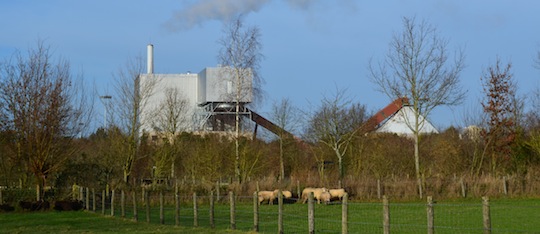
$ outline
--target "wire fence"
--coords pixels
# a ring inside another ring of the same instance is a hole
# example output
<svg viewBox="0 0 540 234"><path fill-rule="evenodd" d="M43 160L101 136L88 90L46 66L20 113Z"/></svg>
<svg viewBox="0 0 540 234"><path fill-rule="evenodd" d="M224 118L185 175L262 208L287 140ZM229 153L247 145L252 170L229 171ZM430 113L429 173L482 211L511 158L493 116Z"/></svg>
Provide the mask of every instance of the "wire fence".
<svg viewBox="0 0 540 234"><path fill-rule="evenodd" d="M380 202L350 202L346 195L343 201L336 200L326 204L318 204L311 198L306 205L294 198L286 199L281 198L273 205L259 205L256 196L239 196L231 193L218 198L212 194L203 196L179 194L172 191L98 191L88 188L81 188L75 199L82 201L83 209L105 215L135 220L141 222L159 223L165 225L196 226L219 230L232 229L265 233L540 233L540 203L539 199L499 200L491 201L485 196L482 201L472 199L458 202L438 202L429 197L426 202L390 202L385 198Z"/></svg>

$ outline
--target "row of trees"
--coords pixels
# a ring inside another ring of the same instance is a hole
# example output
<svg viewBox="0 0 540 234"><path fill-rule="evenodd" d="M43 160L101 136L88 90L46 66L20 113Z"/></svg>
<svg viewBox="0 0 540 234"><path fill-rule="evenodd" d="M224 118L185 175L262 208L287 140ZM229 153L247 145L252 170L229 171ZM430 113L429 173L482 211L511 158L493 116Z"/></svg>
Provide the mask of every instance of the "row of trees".
<svg viewBox="0 0 540 234"><path fill-rule="evenodd" d="M275 140L262 141L248 138L240 133L240 111L242 90L237 90L231 102L236 104L235 131L231 136L183 133L181 113L185 111L185 102L176 90L167 90L165 101L152 114L154 118L143 118L144 110L156 84L152 82L139 82L144 69L140 60L133 60L115 74L116 101L105 103L119 115L106 125L83 139L80 133L89 123L93 107L80 82L71 75L68 63L63 60L53 61L48 48L41 43L26 56L20 55L2 64L0 82L0 122L1 126L0 177L2 184L27 186L35 182L43 188L50 184L58 188L64 188L73 183L89 186L128 186L139 185L143 179L177 178L207 187L217 180L231 178L241 183L260 178L273 178L285 182L292 177L309 183L314 177L322 186L348 186L344 178L383 178L399 176L415 176L418 186L418 193L422 197L425 178L455 175L508 174L528 174L540 165L540 118L535 112L525 113L525 100L517 96L510 63L505 64L499 60L487 69L481 78L484 87L483 114L468 122L477 126L465 131L452 127L437 135L420 135L425 119L435 107L460 104L466 95L459 83L459 75L464 65L463 51L457 52L455 57L450 57L447 48L447 41L439 37L435 28L424 21L419 23L413 18L404 18L404 32L394 35L388 53L383 61L370 63L369 72L372 81L391 99L408 97L416 116L407 122L413 137L367 132L369 114L364 105L349 98L344 90L337 89L333 95L324 97L319 106L312 111L300 110L285 99L273 106L273 121L286 131L303 132L301 140L292 138L287 132L280 133ZM224 46L219 56L221 63L232 68L230 76L235 78L236 87L243 87L246 77L254 77L252 85L258 91L263 82L257 72L261 58L259 31L255 28L245 29L240 18L225 27L225 38L219 42ZM162 130L157 141L142 132L142 119L152 119L151 125ZM540 102L537 93L532 104Z"/></svg>

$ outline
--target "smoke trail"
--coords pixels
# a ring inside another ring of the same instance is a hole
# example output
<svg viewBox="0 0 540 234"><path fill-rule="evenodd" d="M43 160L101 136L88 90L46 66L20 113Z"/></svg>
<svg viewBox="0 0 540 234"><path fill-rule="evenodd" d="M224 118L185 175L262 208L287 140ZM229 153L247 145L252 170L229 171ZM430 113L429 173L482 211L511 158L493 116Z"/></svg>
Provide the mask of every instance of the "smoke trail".
<svg viewBox="0 0 540 234"><path fill-rule="evenodd" d="M180 31L189 29L195 26L200 25L206 21L211 20L226 21L238 15L242 14L246 15L252 12L257 12L267 3L272 0L202 0L182 10L175 12L173 16L165 25L170 31Z"/></svg>
<svg viewBox="0 0 540 234"><path fill-rule="evenodd" d="M276 0L196 0L193 4L189 5L183 9L175 12L172 17L163 25L171 31L178 31L187 30L199 25L201 25L205 22L211 20L226 21L240 15L247 15L251 13L259 11L264 6L272 1L278 1ZM326 2L323 0L282 0L291 8L307 11L311 10L312 6L318 3L323 3L330 4L330 6L339 6L347 8L354 8L354 0L334 0Z"/></svg>

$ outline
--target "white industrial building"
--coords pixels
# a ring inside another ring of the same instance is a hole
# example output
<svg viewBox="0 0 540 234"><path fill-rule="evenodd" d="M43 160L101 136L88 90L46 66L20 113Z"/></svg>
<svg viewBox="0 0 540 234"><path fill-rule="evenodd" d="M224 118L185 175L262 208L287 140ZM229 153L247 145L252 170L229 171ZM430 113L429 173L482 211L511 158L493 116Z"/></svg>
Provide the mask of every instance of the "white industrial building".
<svg viewBox="0 0 540 234"><path fill-rule="evenodd" d="M146 103L142 106L141 123L143 132L156 133L165 131L158 122L174 121L175 134L181 132L229 132L235 129L236 105L238 101L240 120L252 120L256 126L260 125L272 131L276 126L248 108L247 105L252 102L253 95L252 90L252 77L249 69L237 70L225 66L208 67L197 73L171 74L154 74L153 69L153 45L148 45L148 55L147 74L140 74L139 93L149 93ZM158 113L166 113L168 108L172 110L171 105L167 104L171 91L175 92L182 101L174 105L182 105L182 109L175 109L178 115L174 118L160 119ZM241 80L235 79L236 72L243 72Z"/></svg>

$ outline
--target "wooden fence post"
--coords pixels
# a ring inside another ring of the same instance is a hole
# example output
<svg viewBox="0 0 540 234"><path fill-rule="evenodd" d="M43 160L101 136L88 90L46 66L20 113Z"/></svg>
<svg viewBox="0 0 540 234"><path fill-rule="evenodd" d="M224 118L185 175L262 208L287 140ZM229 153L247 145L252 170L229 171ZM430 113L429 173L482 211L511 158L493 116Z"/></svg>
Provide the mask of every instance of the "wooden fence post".
<svg viewBox="0 0 540 234"><path fill-rule="evenodd" d="M348 232L348 193L345 193L342 199L342 234L347 234Z"/></svg>
<svg viewBox="0 0 540 234"><path fill-rule="evenodd" d="M281 189L279 189L278 192L278 232L279 234L283 234L284 233L283 224L283 194Z"/></svg>
<svg viewBox="0 0 540 234"><path fill-rule="evenodd" d="M256 232L260 231L259 230L259 208L258 197L258 193L256 190L253 194L253 213L254 211L253 230Z"/></svg>
<svg viewBox="0 0 540 234"><path fill-rule="evenodd" d="M502 180L503 184L503 191L505 195L508 195L508 183L506 175L505 177L504 175Z"/></svg>
<svg viewBox="0 0 540 234"><path fill-rule="evenodd" d="M102 190L102 196L101 201L102 205L101 209L102 207L102 215L105 215L105 206L106 194L105 190Z"/></svg>
<svg viewBox="0 0 540 234"><path fill-rule="evenodd" d="M90 199L89 192L89 188L87 187L85 187L86 196L84 197L86 198L85 201L85 208L87 211L90 210L89 199L90 201L89 197Z"/></svg>
<svg viewBox="0 0 540 234"><path fill-rule="evenodd" d="M125 193L123 189L121 191L121 199L120 203L121 207L121 217L124 218L125 218L126 214L125 209Z"/></svg>
<svg viewBox="0 0 540 234"><path fill-rule="evenodd" d="M377 195L378 199L381 199L382 193L381 184L381 180L379 179L377 179Z"/></svg>
<svg viewBox="0 0 540 234"><path fill-rule="evenodd" d="M461 178L460 181L461 189L462 197L465 198L466 198L467 194L466 185L463 180L463 178Z"/></svg>
<svg viewBox="0 0 540 234"><path fill-rule="evenodd" d="M209 213L210 225L213 230L215 227L214 209L214 191L211 191L210 196L210 206Z"/></svg>
<svg viewBox="0 0 540 234"><path fill-rule="evenodd" d="M92 211L95 212L96 212L96 201L95 188L92 188Z"/></svg>
<svg viewBox="0 0 540 234"><path fill-rule="evenodd" d="M383 195L383 233L385 234L389 234L390 232L390 217L389 204L388 199L386 195Z"/></svg>
<svg viewBox="0 0 540 234"><path fill-rule="evenodd" d="M218 203L220 199L220 185L221 177L216 183L216 197Z"/></svg>
<svg viewBox="0 0 540 234"><path fill-rule="evenodd" d="M234 194L231 190L229 193L230 203L230 227L233 231L234 230L236 229L235 212L235 199Z"/></svg>
<svg viewBox="0 0 540 234"><path fill-rule="evenodd" d="M485 196L483 198L482 196L483 204L483 222L484 234L490 234L491 232L491 225L490 210L489 197Z"/></svg>
<svg viewBox="0 0 540 234"><path fill-rule="evenodd" d="M164 203L163 192L161 189L159 194L160 210L160 224L164 224Z"/></svg>
<svg viewBox="0 0 540 234"><path fill-rule="evenodd" d="M427 229L428 234L433 234L434 232L434 213L432 196L427 196L427 225L428 231Z"/></svg>
<svg viewBox="0 0 540 234"><path fill-rule="evenodd" d="M297 194L299 198L297 202L300 202L302 194L301 195L300 183L298 179L296 182L296 184Z"/></svg>
<svg viewBox="0 0 540 234"><path fill-rule="evenodd" d="M193 194L193 224L196 228L198 225L198 212L197 195L195 191Z"/></svg>
<svg viewBox="0 0 540 234"><path fill-rule="evenodd" d="M114 216L114 212L115 210L114 205L115 195L115 191L114 188L111 192L111 216Z"/></svg>
<svg viewBox="0 0 540 234"><path fill-rule="evenodd" d="M150 204L149 193L145 188L144 191L144 199L146 210L146 222L149 223L150 223L151 220L150 215L151 210L150 209Z"/></svg>
<svg viewBox="0 0 540 234"><path fill-rule="evenodd" d="M315 233L315 229L314 210L314 196L313 192L310 192L308 198L308 223L309 229L308 229L310 234L314 234Z"/></svg>
<svg viewBox="0 0 540 234"><path fill-rule="evenodd" d="M133 219L136 223L138 220L138 213L136 197L136 191L134 188L132 191L133 208Z"/></svg>
<svg viewBox="0 0 540 234"><path fill-rule="evenodd" d="M176 180L175 187L175 224L176 226L180 225L180 201L179 199L178 184Z"/></svg>

